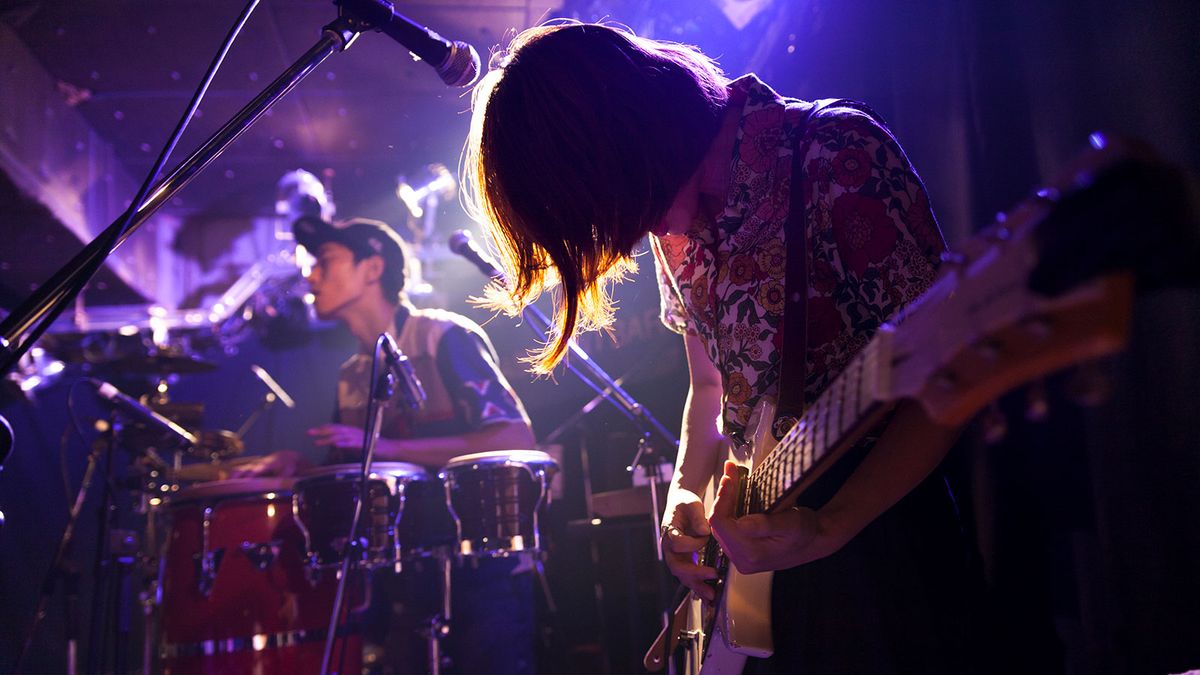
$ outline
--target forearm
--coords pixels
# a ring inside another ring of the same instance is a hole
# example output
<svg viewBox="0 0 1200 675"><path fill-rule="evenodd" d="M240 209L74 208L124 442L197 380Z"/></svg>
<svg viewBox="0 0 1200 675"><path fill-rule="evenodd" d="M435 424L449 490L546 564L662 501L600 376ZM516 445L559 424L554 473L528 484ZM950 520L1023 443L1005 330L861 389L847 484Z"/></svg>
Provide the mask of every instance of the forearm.
<svg viewBox="0 0 1200 675"><path fill-rule="evenodd" d="M669 505L678 503L681 497L680 492L686 491L703 498L724 457L723 451L725 440L718 429L722 403L722 388L719 374L709 360L697 338L690 336L684 339L690 374L690 386L684 409L680 445L668 496L667 520L671 518Z"/></svg>
<svg viewBox="0 0 1200 675"><path fill-rule="evenodd" d="M500 450L531 449L535 446L535 438L529 425L522 422L507 421L490 424L479 430L462 434L410 439L379 439L375 455L377 461L397 461L408 462L430 467L443 467L453 458L461 455Z"/></svg>
<svg viewBox="0 0 1200 675"><path fill-rule="evenodd" d="M900 404L892 420L876 444L830 501L817 512L819 532L816 546L826 555L837 551L864 528L912 490L936 468L958 436L960 429L940 426L931 421L916 402L906 401Z"/></svg>
<svg viewBox="0 0 1200 675"><path fill-rule="evenodd" d="M723 457L722 449L724 440L717 430L716 420L719 412L711 401L719 401L719 396L714 397L701 392L691 391L685 405L679 450L670 489L686 489L702 496L709 485Z"/></svg>

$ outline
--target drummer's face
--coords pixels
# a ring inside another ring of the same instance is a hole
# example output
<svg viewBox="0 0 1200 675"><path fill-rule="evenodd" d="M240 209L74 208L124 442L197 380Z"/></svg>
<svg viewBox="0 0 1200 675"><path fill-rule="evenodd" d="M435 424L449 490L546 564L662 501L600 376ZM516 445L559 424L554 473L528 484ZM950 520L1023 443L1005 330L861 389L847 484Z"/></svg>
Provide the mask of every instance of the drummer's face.
<svg viewBox="0 0 1200 675"><path fill-rule="evenodd" d="M353 252L346 246L333 242L328 242L321 245L316 252L316 260L307 279L314 297L314 307L317 314L321 319L338 319L343 311L361 297L367 287L366 260L355 262Z"/></svg>

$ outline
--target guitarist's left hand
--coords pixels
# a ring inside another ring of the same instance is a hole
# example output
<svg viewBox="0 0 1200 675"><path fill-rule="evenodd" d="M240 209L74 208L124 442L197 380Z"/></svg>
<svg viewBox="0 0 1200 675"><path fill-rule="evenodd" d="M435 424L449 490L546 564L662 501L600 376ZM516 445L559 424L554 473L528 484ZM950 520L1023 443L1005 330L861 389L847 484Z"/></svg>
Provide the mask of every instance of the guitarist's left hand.
<svg viewBox="0 0 1200 675"><path fill-rule="evenodd" d="M794 508L776 513L760 513L737 517L736 513L739 490L739 480L736 463L727 460L709 523L713 533L727 556L739 572L746 574L785 569L816 560L832 553L837 547L829 547L817 512L806 508Z"/></svg>

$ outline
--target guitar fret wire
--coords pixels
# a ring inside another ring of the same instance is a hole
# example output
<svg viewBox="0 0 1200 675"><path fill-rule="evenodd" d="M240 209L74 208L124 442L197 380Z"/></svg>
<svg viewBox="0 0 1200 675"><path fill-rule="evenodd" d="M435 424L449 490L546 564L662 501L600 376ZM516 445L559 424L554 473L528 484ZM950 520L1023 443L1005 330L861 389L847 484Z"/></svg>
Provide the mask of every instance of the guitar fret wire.
<svg viewBox="0 0 1200 675"><path fill-rule="evenodd" d="M873 340L847 364L846 368L831 382L827 389L805 413L774 451L750 472L752 496L761 497L761 504L754 503L752 507L764 509L773 505L824 456L852 427L877 398L879 350L878 342Z"/></svg>
<svg viewBox="0 0 1200 675"><path fill-rule="evenodd" d="M795 444L791 443L787 453L787 464L788 468L787 473L787 482L789 486L795 483L799 476L798 473L798 465L795 450Z"/></svg>

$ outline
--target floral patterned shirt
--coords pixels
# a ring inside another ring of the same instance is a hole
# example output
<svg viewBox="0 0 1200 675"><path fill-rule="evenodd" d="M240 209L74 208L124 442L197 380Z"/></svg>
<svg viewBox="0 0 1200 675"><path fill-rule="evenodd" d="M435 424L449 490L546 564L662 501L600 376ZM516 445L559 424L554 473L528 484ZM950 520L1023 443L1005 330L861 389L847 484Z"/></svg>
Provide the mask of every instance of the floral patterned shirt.
<svg viewBox="0 0 1200 675"><path fill-rule="evenodd" d="M755 405L764 397L777 398L786 259L785 228L789 215L793 147L804 152L803 196L808 234L807 350L805 400L810 403L868 341L878 326L929 287L945 246L922 183L892 135L869 114L855 107L825 107L810 119L798 140L798 128L811 104L781 97L751 74L730 83L730 104L742 109L732 160L731 179L723 211L713 221L681 235L650 236L660 283L663 322L673 331L700 336L722 376L724 393L723 434L741 438Z"/></svg>

